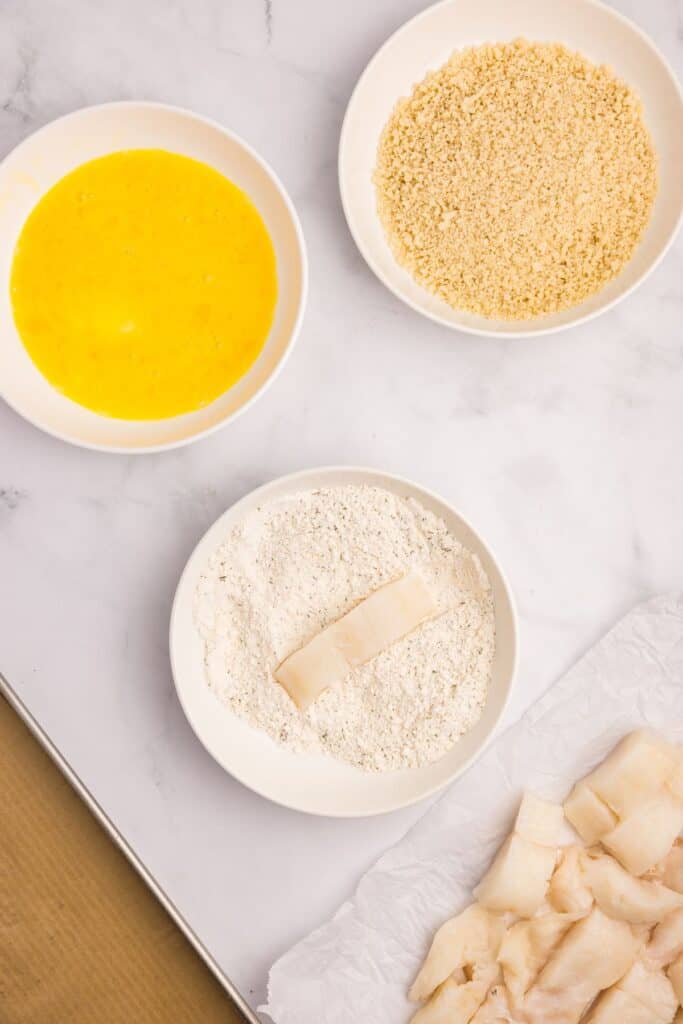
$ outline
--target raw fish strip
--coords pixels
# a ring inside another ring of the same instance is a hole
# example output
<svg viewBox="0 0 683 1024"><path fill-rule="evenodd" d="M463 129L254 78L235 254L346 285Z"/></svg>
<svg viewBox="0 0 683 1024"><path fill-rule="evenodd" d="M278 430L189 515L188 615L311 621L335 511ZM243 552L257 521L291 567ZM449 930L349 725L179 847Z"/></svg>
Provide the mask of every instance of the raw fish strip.
<svg viewBox="0 0 683 1024"><path fill-rule="evenodd" d="M414 1001L425 1000L448 978L453 976L458 969L467 967L472 978L481 974L481 970L494 960L499 948L505 926L504 918L500 915L493 914L477 904L472 904L457 916L447 921L437 930L426 958L409 992L409 998Z"/></svg>
<svg viewBox="0 0 683 1024"><path fill-rule="evenodd" d="M627 923L610 919L595 907L588 916L572 926L542 971L526 999L524 1006L525 1018L529 1024L578 1024L584 1012L602 989L608 988L622 978L635 959L638 945Z"/></svg>
<svg viewBox="0 0 683 1024"><path fill-rule="evenodd" d="M555 847L560 844L564 814L563 806L543 800L531 793L525 791L515 823L514 831L523 838L541 845Z"/></svg>
<svg viewBox="0 0 683 1024"><path fill-rule="evenodd" d="M633 877L613 857L603 855L584 858L584 872L597 904L604 913L613 918L635 924L653 925L663 921L683 906L683 896L668 888L658 881L651 881Z"/></svg>
<svg viewBox="0 0 683 1024"><path fill-rule="evenodd" d="M683 828L683 804L665 787L663 791L628 817L610 832L601 837L601 842L632 875L641 875L652 869L670 854L673 844Z"/></svg>
<svg viewBox="0 0 683 1024"><path fill-rule="evenodd" d="M539 909L545 898L548 885L556 863L556 852L555 848L538 845L512 832L500 849L488 871L474 890L474 895L485 908L494 911L515 913L529 918Z"/></svg>
<svg viewBox="0 0 683 1024"><path fill-rule="evenodd" d="M346 614L323 630L304 646L284 660L274 673L275 679L283 686L300 710L306 710L324 690L344 679L351 669L368 661L412 631L421 623L437 614L438 607L425 583L416 573L410 572L406 576L387 584L368 596Z"/></svg>

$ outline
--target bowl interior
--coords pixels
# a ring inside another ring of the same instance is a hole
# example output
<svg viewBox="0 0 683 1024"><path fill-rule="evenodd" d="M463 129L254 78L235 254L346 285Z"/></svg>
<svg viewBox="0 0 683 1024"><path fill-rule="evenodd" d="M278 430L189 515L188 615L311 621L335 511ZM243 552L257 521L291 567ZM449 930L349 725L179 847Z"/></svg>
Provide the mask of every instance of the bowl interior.
<svg viewBox="0 0 683 1024"><path fill-rule="evenodd" d="M305 299L306 275L303 241L294 210L273 173L242 142L213 123L185 111L150 103L116 103L77 111L46 126L19 145L0 166L0 392L10 405L35 425L69 441L91 447L136 451L182 444L213 429L243 409L271 379L295 339ZM175 418L155 421L124 421L101 416L81 407L56 391L33 365L14 326L9 293L9 279L15 243L26 218L39 198L64 175L87 160L115 151L132 148L161 148L200 159L225 174L249 195L262 216L273 241L277 260L278 296L273 324L262 353L243 379L207 407Z"/></svg>
<svg viewBox="0 0 683 1024"><path fill-rule="evenodd" d="M631 22L594 0L483 0L445 0L409 21L379 50L361 77L349 105L341 136L339 164L341 194L349 227L364 257L383 283L416 310L449 326L476 333L509 335L543 333L567 327L602 311L628 293L658 261L674 237L683 208L683 100L674 77L652 43ZM567 311L526 322L496 321L455 310L414 282L410 274L397 264L386 241L378 218L372 177L380 134L398 99L409 94L426 73L441 66L455 49L491 41L510 41L521 36L537 41L560 42L581 52L595 63L606 63L642 97L646 121L659 157L659 190L648 227L631 261L617 278L596 295Z"/></svg>
<svg viewBox="0 0 683 1024"><path fill-rule="evenodd" d="M516 620L511 596L506 582L490 550L469 525L444 501L410 482L371 470L328 467L281 478L246 496L216 521L194 550L179 583L172 614L170 644L175 683L182 706L197 736L216 760L243 783L269 799L300 811L331 816L362 816L385 812L413 803L445 785L464 770L486 745L504 708L512 686L517 656ZM203 643L193 621L193 600L197 582L209 558L231 526L264 501L321 486L336 486L344 484L378 485L406 497L414 497L444 519L457 538L479 556L492 584L495 605L496 647L489 697L481 720L441 760L422 768L379 774L365 773L322 755L295 754L275 744L266 734L251 728L220 702L204 681Z"/></svg>

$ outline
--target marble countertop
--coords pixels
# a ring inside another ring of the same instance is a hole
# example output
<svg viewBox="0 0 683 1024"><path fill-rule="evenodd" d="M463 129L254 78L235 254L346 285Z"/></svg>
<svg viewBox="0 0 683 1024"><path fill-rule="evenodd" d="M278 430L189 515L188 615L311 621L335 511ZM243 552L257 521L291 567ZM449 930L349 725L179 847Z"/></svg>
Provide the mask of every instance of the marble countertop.
<svg viewBox="0 0 683 1024"><path fill-rule="evenodd" d="M330 463L367 464L414 478L452 501L490 540L509 576L520 607L522 656L518 685L506 717L511 722L634 602L683 585L683 239L635 295L598 320L564 334L527 340L499 341L459 335L418 317L387 292L365 267L345 227L336 186L336 151L341 118L355 80L375 48L404 20L425 6L423 0L321 5L317 0L170 0L147 4L134 0L5 0L0 8L0 152L5 153L36 127L75 107L114 99L145 98L179 104L213 117L243 135L280 173L301 215L312 265L310 300L301 338L288 365L268 394L232 426L191 448L155 456L111 456L71 448L36 431L0 403L0 667L206 945L254 1006L262 999L269 963L347 897L360 873L423 812L424 806L374 820L339 821L308 818L271 805L242 788L213 763L191 733L176 699L169 670L167 634L170 605L180 571L196 541L221 511L255 485L295 469ZM615 5L649 32L680 75L683 68L683 24L677 0L619 0Z"/></svg>

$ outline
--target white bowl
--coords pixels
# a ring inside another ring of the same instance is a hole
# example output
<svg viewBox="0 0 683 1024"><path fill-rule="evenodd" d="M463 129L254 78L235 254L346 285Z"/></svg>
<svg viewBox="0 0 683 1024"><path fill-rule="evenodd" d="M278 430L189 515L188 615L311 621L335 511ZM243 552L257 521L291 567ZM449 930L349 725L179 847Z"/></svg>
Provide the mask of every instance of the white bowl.
<svg viewBox="0 0 683 1024"><path fill-rule="evenodd" d="M276 174L244 141L214 122L190 112L156 103L122 102L81 109L47 125L18 145L0 165L0 395L21 415L36 426L64 440L88 448L135 453L155 451L184 445L218 429L247 408L274 379L294 344L302 320L307 290L307 264L304 240L296 212ZM49 384L28 356L14 324L9 293L9 279L15 243L27 217L41 196L66 174L85 161L116 151L134 148L161 148L199 159L221 171L247 193L258 208L273 241L277 261L278 295L273 324L260 357L241 380L209 405L194 412L163 420L127 421L99 415L67 399Z"/></svg>
<svg viewBox="0 0 683 1024"><path fill-rule="evenodd" d="M658 263L673 240L683 212L683 100L676 77L652 42L630 21L596 0L444 0L408 21L381 47L363 72L352 95L342 127L339 156L340 193L349 228L363 257L382 282L413 309L444 325L473 334L516 337L555 332L596 317L630 293ZM492 320L454 309L416 283L396 261L385 238L377 213L373 174L380 135L397 101L430 71L442 66L454 50L491 41L509 41L521 36L537 41L559 42L582 53L595 63L606 63L642 97L646 121L659 157L659 190L649 225L635 253L620 275L597 294L571 309L526 322Z"/></svg>
<svg viewBox="0 0 683 1024"><path fill-rule="evenodd" d="M327 467L298 473L277 479L242 498L213 524L194 550L182 574L174 600L170 629L170 652L173 675L180 702L195 733L219 764L245 785L270 800L301 812L337 817L360 817L391 811L414 803L439 790L461 774L483 751L494 731L510 695L517 664L517 619L509 586L490 548L458 512L436 495L405 479L365 468ZM197 583L211 555L222 543L231 527L262 503L309 489L348 484L363 484L381 487L403 496L414 498L441 517L461 542L480 559L492 585L495 611L496 645L489 696L481 720L438 762L424 767L378 774L366 773L324 755L297 754L277 744L264 733L251 727L220 702L209 688L204 675L203 641L194 623L193 601Z"/></svg>

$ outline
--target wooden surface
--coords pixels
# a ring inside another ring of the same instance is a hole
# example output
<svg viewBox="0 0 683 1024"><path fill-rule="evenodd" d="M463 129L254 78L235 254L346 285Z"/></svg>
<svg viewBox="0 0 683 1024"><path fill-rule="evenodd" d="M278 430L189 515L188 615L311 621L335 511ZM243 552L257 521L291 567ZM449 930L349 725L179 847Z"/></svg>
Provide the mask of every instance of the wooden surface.
<svg viewBox="0 0 683 1024"><path fill-rule="evenodd" d="M0 697L0 1023L5 1024L132 1024L235 1024L244 1020L201 959L5 700Z"/></svg>

